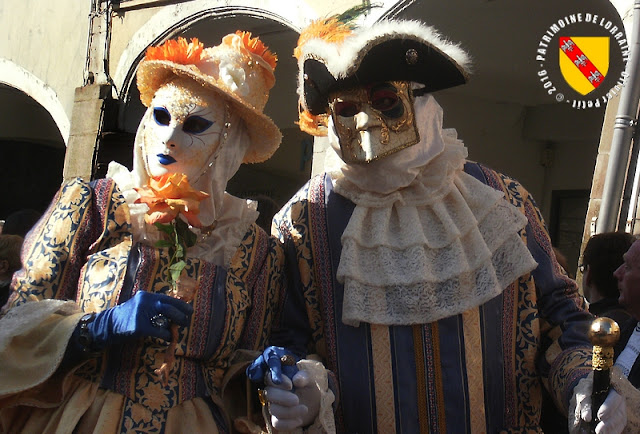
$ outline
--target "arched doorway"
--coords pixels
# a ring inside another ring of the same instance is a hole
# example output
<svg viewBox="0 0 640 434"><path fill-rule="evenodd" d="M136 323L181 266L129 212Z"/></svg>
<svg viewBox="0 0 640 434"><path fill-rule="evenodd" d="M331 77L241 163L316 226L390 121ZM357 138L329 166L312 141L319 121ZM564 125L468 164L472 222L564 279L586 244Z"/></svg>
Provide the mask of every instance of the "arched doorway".
<svg viewBox="0 0 640 434"><path fill-rule="evenodd" d="M50 113L35 100L19 89L0 83L0 182L1 186L0 191L0 221L18 210L34 210L38 213L44 212L61 183L65 152L65 142Z"/></svg>

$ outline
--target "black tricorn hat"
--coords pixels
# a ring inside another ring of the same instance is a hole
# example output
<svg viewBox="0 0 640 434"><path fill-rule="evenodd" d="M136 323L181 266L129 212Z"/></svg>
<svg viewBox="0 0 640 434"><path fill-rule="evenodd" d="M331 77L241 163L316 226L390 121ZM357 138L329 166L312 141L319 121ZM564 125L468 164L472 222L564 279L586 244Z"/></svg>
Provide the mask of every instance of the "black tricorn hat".
<svg viewBox="0 0 640 434"><path fill-rule="evenodd" d="M299 65L299 85L298 90L302 109L314 116L327 113L329 93L336 90L386 81L409 81L423 85L421 92L433 92L467 83L469 72L469 57L460 47L446 40L433 28L416 21L382 21L370 27L358 29L340 43L333 43L321 38L310 39L300 48Z"/></svg>

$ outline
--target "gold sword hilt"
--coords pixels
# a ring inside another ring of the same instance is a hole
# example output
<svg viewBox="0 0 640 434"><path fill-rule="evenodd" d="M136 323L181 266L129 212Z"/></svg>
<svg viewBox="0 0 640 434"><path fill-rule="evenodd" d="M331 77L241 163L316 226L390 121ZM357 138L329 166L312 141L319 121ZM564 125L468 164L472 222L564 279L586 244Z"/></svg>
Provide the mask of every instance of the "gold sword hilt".
<svg viewBox="0 0 640 434"><path fill-rule="evenodd" d="M592 396L592 428L598 423L597 413L607 396L610 388L610 369L613 365L614 361L614 347L618 341L620 336L620 329L617 323L612 319L605 317L598 317L592 323L588 335L589 340L593 346L592 363L592 368L594 374Z"/></svg>

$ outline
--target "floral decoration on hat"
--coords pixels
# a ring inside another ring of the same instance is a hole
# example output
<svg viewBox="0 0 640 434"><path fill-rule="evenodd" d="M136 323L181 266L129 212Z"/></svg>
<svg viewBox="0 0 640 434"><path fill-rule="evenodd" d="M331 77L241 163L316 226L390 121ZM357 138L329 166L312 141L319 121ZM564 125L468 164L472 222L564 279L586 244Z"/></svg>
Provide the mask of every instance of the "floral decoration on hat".
<svg viewBox="0 0 640 434"><path fill-rule="evenodd" d="M200 61L204 45L196 38L192 38L189 43L185 38L180 37L176 40L168 40L163 45L156 47L149 47L145 54L145 60L166 60L185 65L190 64L194 64Z"/></svg>
<svg viewBox="0 0 640 434"><path fill-rule="evenodd" d="M219 45L212 47L206 47L195 37L189 41L180 37L175 40L169 40L157 47L151 47L147 50L145 58L140 64L137 73L137 81L141 101L148 108L156 91L162 86L177 77L188 77L203 86L203 92L213 92L229 102L231 108L241 117L249 131L250 145L243 162L248 163L260 162L269 158L279 146L282 137L278 128L269 117L263 113L271 89L275 83L274 70L277 63L277 56L257 37L252 37L250 32L238 31L223 37Z"/></svg>
<svg viewBox="0 0 640 434"><path fill-rule="evenodd" d="M277 63L277 55L269 50L259 38L252 38L252 32L238 31L235 33L241 38L244 45L246 49L255 54L265 61L274 71Z"/></svg>

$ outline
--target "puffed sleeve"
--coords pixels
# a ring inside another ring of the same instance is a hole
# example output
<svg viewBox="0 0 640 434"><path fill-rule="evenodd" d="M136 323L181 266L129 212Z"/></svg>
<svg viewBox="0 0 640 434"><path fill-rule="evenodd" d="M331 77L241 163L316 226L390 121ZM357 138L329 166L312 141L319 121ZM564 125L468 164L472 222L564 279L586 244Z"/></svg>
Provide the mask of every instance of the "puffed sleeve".
<svg viewBox="0 0 640 434"><path fill-rule="evenodd" d="M41 219L28 234L23 245L22 256L23 268L14 274L11 293L0 320L0 395L3 399L0 406L7 400L25 399L49 405L61 398L57 395L38 393L34 387L54 380L63 359L69 339L85 310L81 298L83 282L97 279L110 280L114 291L121 280L118 275L111 279L104 278L112 275L110 268L126 271L119 261L106 261L114 265L100 267L101 272L85 274L88 261L99 262L102 252L116 248L127 252L130 240L127 208L113 182L109 180L101 180L90 183L75 179L63 184ZM126 261L126 254L121 256L120 261Z"/></svg>
<svg viewBox="0 0 640 434"><path fill-rule="evenodd" d="M465 166L465 171L491 187L504 192L506 199L527 217L528 223L522 233L522 237L538 266L530 275L519 279L521 286L519 305L524 306L535 306L538 312L529 312L530 320L526 325L525 339L533 340L539 348L536 367L543 384L551 394L558 407L566 412L575 387L580 380L588 375L591 369L591 346L587 337L587 331L594 317L587 311L585 298L579 293L576 282L567 276L557 261L549 234L541 212L530 193L516 180L477 163L469 162ZM539 318L539 325L533 320Z"/></svg>
<svg viewBox="0 0 640 434"><path fill-rule="evenodd" d="M14 274L11 294L4 310L31 300L53 299L76 300L83 271L88 255L117 245L129 237L129 218L128 209L114 183L109 180L101 180L91 184L80 179L74 179L63 184L46 212L26 237L22 251L22 269Z"/></svg>
<svg viewBox="0 0 640 434"><path fill-rule="evenodd" d="M318 300L315 294L316 289L313 280L313 259L308 241L309 233L306 199L303 188L274 218L274 234L279 238L283 245L285 258L285 279L280 298L280 306L273 329L271 342L279 346L283 346L301 357L316 352L316 348L311 347L313 332L310 323L319 324L320 320L317 316L318 310L314 309Z"/></svg>
<svg viewBox="0 0 640 434"><path fill-rule="evenodd" d="M537 293L539 314L541 321L540 327L541 341L544 357L539 357L538 366L543 381L551 392L557 404L566 411L574 389L579 380L587 376L591 370L591 346L586 335L594 317L587 310L585 299L579 292L576 282L565 275L553 252L550 239L539 210L531 197L527 196L524 206L529 222L527 228L527 245L538 266L532 273Z"/></svg>

